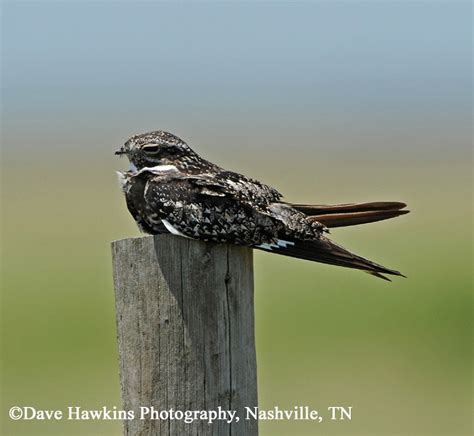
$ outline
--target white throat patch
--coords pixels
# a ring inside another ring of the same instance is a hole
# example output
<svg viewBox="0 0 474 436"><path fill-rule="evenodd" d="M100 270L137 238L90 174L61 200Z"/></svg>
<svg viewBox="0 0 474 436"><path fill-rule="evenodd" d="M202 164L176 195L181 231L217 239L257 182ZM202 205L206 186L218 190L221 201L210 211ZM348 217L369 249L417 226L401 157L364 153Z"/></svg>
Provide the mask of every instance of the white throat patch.
<svg viewBox="0 0 474 436"><path fill-rule="evenodd" d="M159 166L151 167L145 167L140 170L133 176L141 174L145 172L149 172L153 174L162 174L168 172L178 172L178 169L173 165L157 165Z"/></svg>

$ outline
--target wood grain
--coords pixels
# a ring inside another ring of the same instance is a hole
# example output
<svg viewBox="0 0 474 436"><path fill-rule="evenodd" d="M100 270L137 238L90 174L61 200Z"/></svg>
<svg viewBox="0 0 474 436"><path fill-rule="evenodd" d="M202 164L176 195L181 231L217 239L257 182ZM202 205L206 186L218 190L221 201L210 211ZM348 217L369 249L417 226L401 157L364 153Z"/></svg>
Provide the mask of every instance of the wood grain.
<svg viewBox="0 0 474 436"><path fill-rule="evenodd" d="M253 272L252 250L242 247L206 243L169 235L161 235L120 240L112 243L121 388L124 410L134 410L136 418L140 413L140 406L153 407L157 410L215 410L219 407L225 410L236 410L240 420L229 424L224 421L217 421L212 424L199 420L187 424L182 421L138 419L124 421L124 435L258 435L257 421L245 419L244 407L257 407L256 358L254 336Z"/></svg>

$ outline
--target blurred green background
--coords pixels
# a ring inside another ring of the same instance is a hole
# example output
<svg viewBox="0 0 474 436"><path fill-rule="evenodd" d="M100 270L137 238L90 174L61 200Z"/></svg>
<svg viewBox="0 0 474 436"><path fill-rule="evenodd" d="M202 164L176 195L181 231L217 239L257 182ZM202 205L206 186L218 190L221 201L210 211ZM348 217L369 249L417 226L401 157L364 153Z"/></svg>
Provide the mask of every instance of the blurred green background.
<svg viewBox="0 0 474 436"><path fill-rule="evenodd" d="M110 241L139 234L127 211L113 171L127 165L112 154L131 134L161 128L177 133L206 158L275 186L291 201L329 203L376 200L405 200L413 212L406 217L366 226L333 230L333 238L346 247L387 266L401 270L409 278L387 283L362 273L255 252L256 326L260 407L307 405L324 411L330 405L353 406L352 422L260 422L261 435L472 435L472 203L470 2L347 2L175 5L168 3L4 3L2 9L3 56L2 69L2 344L1 435L116 435L121 433L120 422L12 422L6 415L11 406L28 405L44 409L62 409L73 404L87 409L120 406L110 248Z"/></svg>

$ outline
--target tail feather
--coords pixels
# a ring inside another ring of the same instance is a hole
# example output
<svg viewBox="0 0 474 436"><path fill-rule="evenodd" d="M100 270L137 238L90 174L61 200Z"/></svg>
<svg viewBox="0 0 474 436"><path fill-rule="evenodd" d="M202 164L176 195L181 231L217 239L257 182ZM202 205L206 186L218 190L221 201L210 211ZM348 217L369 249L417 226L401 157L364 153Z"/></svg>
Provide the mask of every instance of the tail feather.
<svg viewBox="0 0 474 436"><path fill-rule="evenodd" d="M343 227L374 222L392 218L409 213L409 210L381 210L379 211L357 212L328 214L309 216L308 219L312 221L317 221L329 228Z"/></svg>
<svg viewBox="0 0 474 436"><path fill-rule="evenodd" d="M276 244L263 244L257 247L262 250L287 256L323 263L361 270L383 279L390 281L384 274L403 276L399 271L390 269L350 252L337 244L322 236L319 239L311 241L280 241Z"/></svg>
<svg viewBox="0 0 474 436"><path fill-rule="evenodd" d="M327 205L315 205L291 204L292 207L308 215L309 219L313 221L317 221L330 228L355 225L369 223L392 218L402 215L407 214L409 210L400 210L407 206L405 203L397 202L372 202L368 203Z"/></svg>

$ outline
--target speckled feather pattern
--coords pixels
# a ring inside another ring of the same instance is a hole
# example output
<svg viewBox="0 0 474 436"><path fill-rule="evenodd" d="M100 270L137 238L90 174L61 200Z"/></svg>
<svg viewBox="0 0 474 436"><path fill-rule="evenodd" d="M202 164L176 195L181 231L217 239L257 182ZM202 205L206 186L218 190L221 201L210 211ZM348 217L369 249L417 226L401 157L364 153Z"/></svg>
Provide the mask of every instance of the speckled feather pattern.
<svg viewBox="0 0 474 436"><path fill-rule="evenodd" d="M364 270L379 277L385 278L381 273L401 275L396 271L389 269L349 252L323 236L327 228L313 216L304 213L313 206L292 205L282 201L282 195L274 188L240 174L226 170L202 158L183 141L169 132L155 131L131 137L115 154L128 156L132 168L128 171L118 173L126 199L127 207L142 231L151 234L171 233L198 240L243 245L293 257ZM373 203L382 209L371 213L382 219L387 218L387 205L391 208L388 215L396 216L402 203ZM352 207L353 215L326 215L325 219L356 221L360 222L359 209ZM337 211L341 207L325 207ZM367 205L360 205L364 212Z"/></svg>
<svg viewBox="0 0 474 436"><path fill-rule="evenodd" d="M181 235L206 241L232 243L242 245L254 246L266 243L273 243L282 238L314 239L320 236L324 228L320 223L308 221L306 215L281 202L282 195L275 189L260 182L234 172L225 170L201 157L179 138L167 132L157 131L131 137L123 147L130 160L137 169L122 174L128 208L142 231L153 234L163 233L170 230L163 224L163 219ZM159 152L156 156L144 153L142 148L159 143Z"/></svg>
<svg viewBox="0 0 474 436"><path fill-rule="evenodd" d="M206 241L221 242L252 246L268 243L274 243L279 239L289 238L312 239L319 237L324 227L318 223L308 221L305 215L282 203L276 202L280 196L275 190L238 174L227 171L207 172L199 175L177 170L157 175L147 171L140 174L126 173L125 191L129 208L143 231L154 234L163 233L163 219L185 236Z"/></svg>

